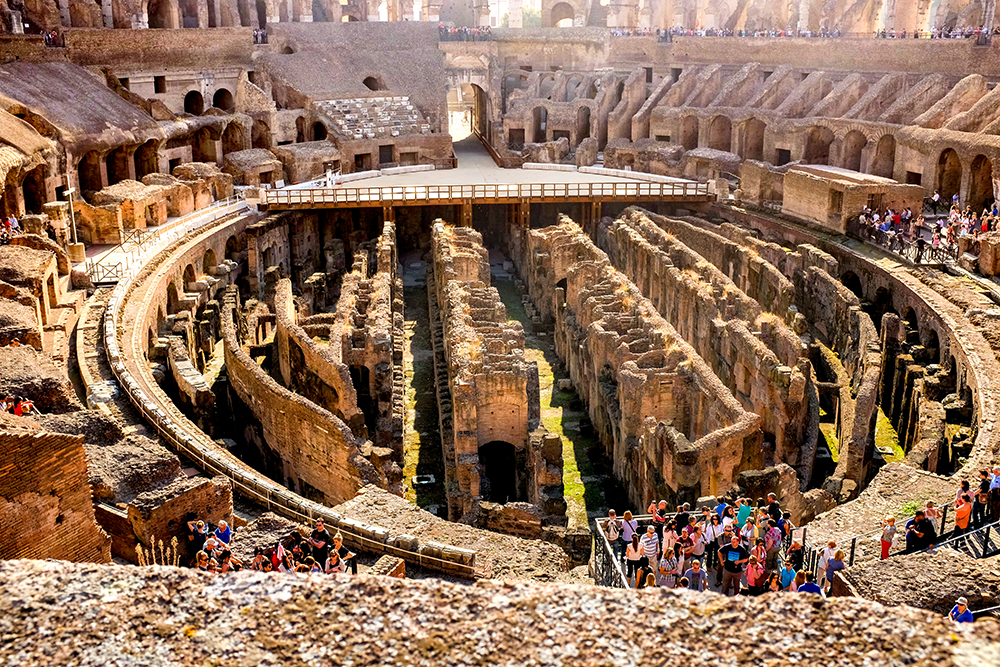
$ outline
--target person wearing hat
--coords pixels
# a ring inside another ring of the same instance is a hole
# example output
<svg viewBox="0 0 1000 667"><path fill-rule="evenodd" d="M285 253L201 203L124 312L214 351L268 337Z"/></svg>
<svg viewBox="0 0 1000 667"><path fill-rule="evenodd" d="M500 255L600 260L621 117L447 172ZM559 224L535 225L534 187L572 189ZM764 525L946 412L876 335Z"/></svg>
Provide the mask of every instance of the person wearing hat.
<svg viewBox="0 0 1000 667"><path fill-rule="evenodd" d="M956 602L956 604L949 613L949 617L954 621L958 623L971 623L975 620L972 613L967 607L967 599L964 597L959 597Z"/></svg>

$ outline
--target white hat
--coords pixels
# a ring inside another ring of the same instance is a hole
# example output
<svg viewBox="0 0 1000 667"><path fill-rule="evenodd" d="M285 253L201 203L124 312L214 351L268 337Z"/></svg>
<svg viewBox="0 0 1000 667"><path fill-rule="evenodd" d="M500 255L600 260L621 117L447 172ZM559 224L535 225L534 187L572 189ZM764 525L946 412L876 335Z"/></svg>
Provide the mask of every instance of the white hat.
<svg viewBox="0 0 1000 667"><path fill-rule="evenodd" d="M964 597L959 597L957 601L957 605L963 606L967 606L967 599Z"/></svg>

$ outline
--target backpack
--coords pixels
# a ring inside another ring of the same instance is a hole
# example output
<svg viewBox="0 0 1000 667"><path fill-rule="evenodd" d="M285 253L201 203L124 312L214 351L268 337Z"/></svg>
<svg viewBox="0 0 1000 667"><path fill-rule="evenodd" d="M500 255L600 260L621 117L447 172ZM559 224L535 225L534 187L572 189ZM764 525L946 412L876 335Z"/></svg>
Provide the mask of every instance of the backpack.
<svg viewBox="0 0 1000 667"><path fill-rule="evenodd" d="M609 520L607 525L606 532L607 537L609 541L613 543L619 540L620 536L620 529L617 520Z"/></svg>

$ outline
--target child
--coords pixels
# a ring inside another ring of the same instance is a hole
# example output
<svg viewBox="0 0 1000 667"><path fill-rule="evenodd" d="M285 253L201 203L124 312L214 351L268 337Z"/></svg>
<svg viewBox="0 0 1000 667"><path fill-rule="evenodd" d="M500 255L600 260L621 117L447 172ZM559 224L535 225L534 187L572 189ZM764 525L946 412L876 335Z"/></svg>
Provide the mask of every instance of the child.
<svg viewBox="0 0 1000 667"><path fill-rule="evenodd" d="M895 516L887 516L882 523L883 530L881 538L881 559L884 560L888 558L889 552L896 534L895 520Z"/></svg>

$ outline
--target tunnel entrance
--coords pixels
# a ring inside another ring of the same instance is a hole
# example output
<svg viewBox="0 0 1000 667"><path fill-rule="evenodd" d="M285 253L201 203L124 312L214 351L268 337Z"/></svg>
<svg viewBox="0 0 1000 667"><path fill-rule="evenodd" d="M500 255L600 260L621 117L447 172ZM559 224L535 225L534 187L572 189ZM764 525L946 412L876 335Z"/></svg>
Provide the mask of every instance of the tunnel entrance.
<svg viewBox="0 0 1000 667"><path fill-rule="evenodd" d="M503 441L492 441L479 447L480 485L480 494L483 499L490 502L505 503L517 500L515 453L515 447L510 443Z"/></svg>

